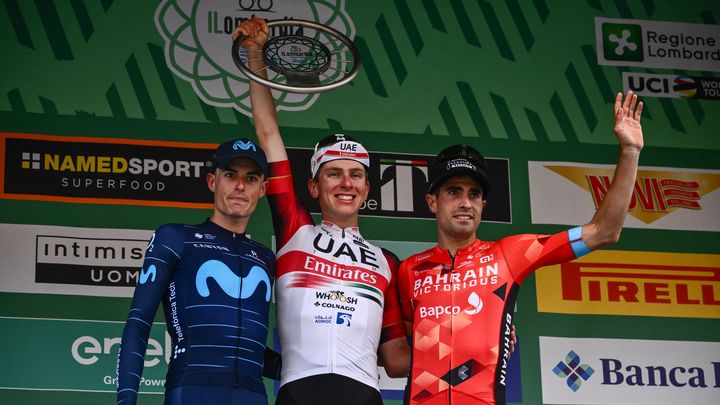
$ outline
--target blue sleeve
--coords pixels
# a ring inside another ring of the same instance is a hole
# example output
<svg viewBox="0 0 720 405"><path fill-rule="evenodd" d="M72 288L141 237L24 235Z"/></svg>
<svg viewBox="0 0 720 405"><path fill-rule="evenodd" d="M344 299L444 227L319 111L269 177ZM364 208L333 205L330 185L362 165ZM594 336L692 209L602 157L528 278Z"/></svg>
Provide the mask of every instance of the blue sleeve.
<svg viewBox="0 0 720 405"><path fill-rule="evenodd" d="M576 258L578 258L590 253L590 249L586 245L582 239L582 226L578 226L568 230L568 238L570 242L571 246Z"/></svg>
<svg viewBox="0 0 720 405"><path fill-rule="evenodd" d="M138 390L144 364L144 356L147 346L150 330L159 305L168 287L175 267L181 256L185 233L183 225L164 225L156 230L148 244L142 269L140 270L130 309L123 333L116 370L117 384L117 404L128 405L134 405L137 400Z"/></svg>

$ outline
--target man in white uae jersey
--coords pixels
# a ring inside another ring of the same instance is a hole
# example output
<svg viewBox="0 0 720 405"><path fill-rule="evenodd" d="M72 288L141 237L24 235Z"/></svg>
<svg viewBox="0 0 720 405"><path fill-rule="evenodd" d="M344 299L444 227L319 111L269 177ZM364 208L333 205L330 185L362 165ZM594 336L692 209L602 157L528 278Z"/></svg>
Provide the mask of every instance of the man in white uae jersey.
<svg viewBox="0 0 720 405"><path fill-rule="evenodd" d="M367 176L369 156L363 145L344 135L331 135L317 143L311 162L311 179L307 182L311 197L318 199L322 214L322 222L316 225L295 192L286 151L279 130L275 106L269 89L251 80L250 89L254 124L260 146L265 150L270 166L268 195L278 242L276 283L277 312L282 354L281 385L276 404L335 404L341 401L345 405L381 405L382 401L379 390L378 352L389 376L406 376L409 364L401 362L396 366L392 360L407 358L397 355L398 351L409 353L399 309L394 276L398 262L394 255L367 242L358 230L358 211L370 191ZM243 45L249 52L258 54L267 38L268 27L264 21L255 18L241 22L234 35L241 33L249 37ZM265 73L262 58L251 55L249 62L251 70L261 75Z"/></svg>

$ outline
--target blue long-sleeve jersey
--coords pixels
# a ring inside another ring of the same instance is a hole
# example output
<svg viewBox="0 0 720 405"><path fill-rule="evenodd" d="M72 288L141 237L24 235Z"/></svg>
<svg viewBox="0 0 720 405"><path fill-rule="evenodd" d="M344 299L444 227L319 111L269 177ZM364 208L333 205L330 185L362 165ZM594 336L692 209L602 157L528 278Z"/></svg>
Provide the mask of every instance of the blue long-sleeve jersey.
<svg viewBox="0 0 720 405"><path fill-rule="evenodd" d="M122 338L117 367L117 403L122 405L135 404L150 330L158 305L162 302L168 331L172 340L172 350L166 381L166 390L186 385L238 387L265 394L261 378L268 327L268 313L275 268L275 256L270 249L239 234L228 231L210 221L197 225L168 224L157 229L148 245Z"/></svg>

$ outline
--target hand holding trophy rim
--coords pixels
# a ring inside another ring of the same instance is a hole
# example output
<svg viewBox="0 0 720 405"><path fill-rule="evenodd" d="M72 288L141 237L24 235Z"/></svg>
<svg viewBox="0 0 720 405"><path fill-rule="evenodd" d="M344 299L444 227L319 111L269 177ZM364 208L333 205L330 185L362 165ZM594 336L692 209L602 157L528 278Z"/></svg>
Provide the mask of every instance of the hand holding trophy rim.
<svg viewBox="0 0 720 405"><path fill-rule="evenodd" d="M267 40L263 43L255 40L241 33L232 43L232 58L239 70L250 79L276 90L303 94L324 92L338 88L350 82L358 74L361 64L361 58L357 47L347 36L332 28L313 21L293 19L267 21Z"/></svg>

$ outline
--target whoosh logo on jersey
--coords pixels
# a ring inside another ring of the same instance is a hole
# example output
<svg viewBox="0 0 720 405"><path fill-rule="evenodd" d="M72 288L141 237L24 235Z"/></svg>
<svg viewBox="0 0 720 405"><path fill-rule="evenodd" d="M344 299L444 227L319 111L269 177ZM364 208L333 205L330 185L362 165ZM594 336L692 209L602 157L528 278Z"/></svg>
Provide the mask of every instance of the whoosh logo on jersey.
<svg viewBox="0 0 720 405"><path fill-rule="evenodd" d="M629 214L648 225L678 209L703 210L702 197L720 187L720 175L711 173L662 171L658 170L638 170L633 196L629 208ZM613 168L598 168L545 165L546 168L568 179L590 193L596 207L601 203L608 191L613 173Z"/></svg>

